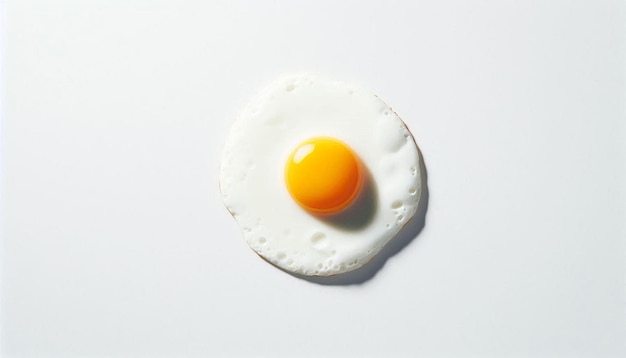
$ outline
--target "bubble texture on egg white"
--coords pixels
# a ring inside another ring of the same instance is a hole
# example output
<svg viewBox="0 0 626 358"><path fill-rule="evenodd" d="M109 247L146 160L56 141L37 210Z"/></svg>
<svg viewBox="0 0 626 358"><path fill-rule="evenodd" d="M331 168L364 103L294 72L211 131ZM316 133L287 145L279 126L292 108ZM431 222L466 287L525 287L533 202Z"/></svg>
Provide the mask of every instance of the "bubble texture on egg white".
<svg viewBox="0 0 626 358"><path fill-rule="evenodd" d="M422 188L417 146L409 130L391 108L370 92L352 85L308 74L280 77L257 94L237 117L226 140L220 170L220 188L225 205L242 228L244 238L253 250L268 261L285 270L304 275L328 276L354 270L365 264L391 240L416 212ZM354 205L335 216L320 216L305 210L292 199L286 187L284 172L290 153L302 142L314 137L334 137L346 144L357 154L365 168L366 182Z"/></svg>

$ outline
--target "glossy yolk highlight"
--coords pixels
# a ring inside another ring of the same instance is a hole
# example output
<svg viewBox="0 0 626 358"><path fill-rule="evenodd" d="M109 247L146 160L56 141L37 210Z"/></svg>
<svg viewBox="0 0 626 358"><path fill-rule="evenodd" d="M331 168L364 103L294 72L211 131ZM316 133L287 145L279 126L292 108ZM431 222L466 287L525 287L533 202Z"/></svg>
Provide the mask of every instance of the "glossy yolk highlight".
<svg viewBox="0 0 626 358"><path fill-rule="evenodd" d="M319 137L304 141L295 148L288 159L285 170L285 177L287 189L294 200L301 206L311 212L321 214L331 214L340 212L351 204L359 194L363 180L363 170L359 158L346 144L333 138L325 137Z"/></svg>

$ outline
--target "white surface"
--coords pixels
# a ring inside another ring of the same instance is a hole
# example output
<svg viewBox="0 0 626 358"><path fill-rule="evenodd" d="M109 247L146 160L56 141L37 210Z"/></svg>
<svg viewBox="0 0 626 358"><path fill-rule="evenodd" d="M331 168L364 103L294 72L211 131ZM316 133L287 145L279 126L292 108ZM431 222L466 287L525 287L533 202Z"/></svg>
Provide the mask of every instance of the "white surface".
<svg viewBox="0 0 626 358"><path fill-rule="evenodd" d="M6 1L3 137L3 218L2 347L5 357L128 357L132 356L369 357L419 356L440 357L613 357L625 355L626 130L625 125L626 4L615 1L369 2L216 2L198 3L100 2L80 6L78 1L38 2ZM405 119L420 145L427 166L430 197L425 226L417 238L391 259L373 278L360 285L324 286L295 278L263 262L247 246L234 220L222 206L217 186L218 160L224 137L237 110L255 90L282 72L312 70L364 86L379 94Z"/></svg>

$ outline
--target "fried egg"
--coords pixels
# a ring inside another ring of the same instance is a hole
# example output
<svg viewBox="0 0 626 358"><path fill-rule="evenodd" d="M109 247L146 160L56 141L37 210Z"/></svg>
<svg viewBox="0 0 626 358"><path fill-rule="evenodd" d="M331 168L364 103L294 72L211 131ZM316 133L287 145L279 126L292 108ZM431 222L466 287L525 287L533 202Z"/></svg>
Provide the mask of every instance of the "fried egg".
<svg viewBox="0 0 626 358"><path fill-rule="evenodd" d="M325 276L343 273L357 269L373 258L401 229L416 213L422 188L419 153L414 139L404 123L389 106L373 94L356 86L308 74L280 77L257 94L237 117L225 142L219 175L220 188L225 206L240 225L247 244L261 257L284 270L302 275Z"/></svg>

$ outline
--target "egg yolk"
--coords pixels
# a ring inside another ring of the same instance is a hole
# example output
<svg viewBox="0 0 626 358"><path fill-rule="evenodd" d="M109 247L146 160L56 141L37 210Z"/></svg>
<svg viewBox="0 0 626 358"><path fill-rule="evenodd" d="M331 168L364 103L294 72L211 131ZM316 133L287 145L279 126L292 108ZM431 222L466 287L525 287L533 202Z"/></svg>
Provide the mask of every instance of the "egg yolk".
<svg viewBox="0 0 626 358"><path fill-rule="evenodd" d="M287 162L285 170L285 178L287 189L294 200L301 206L311 212L319 214L332 214L340 212L351 204L359 194L363 180L363 169L360 161L356 154L344 143L336 139L328 137L320 137L307 140L299 144L292 152Z"/></svg>

